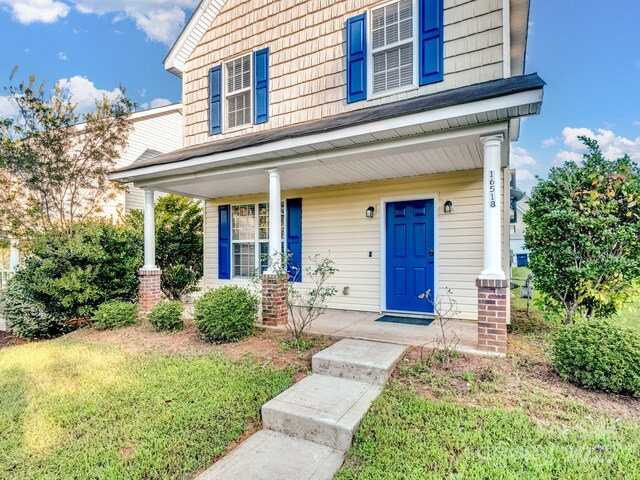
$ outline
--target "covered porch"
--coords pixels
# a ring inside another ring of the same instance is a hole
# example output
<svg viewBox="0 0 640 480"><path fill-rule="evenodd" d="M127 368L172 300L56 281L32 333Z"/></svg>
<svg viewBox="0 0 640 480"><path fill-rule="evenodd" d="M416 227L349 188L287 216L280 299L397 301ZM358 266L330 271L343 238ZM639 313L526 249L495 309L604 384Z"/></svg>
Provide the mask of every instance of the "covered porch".
<svg viewBox="0 0 640 480"><path fill-rule="evenodd" d="M384 342L430 348L441 348L444 340L449 345L455 345L456 350L464 353L479 354L486 354L487 352L478 348L477 322L459 319L451 321L442 326L436 320L427 325L399 323L389 323L376 321L381 317L381 313L329 309L310 326L309 333L337 338L349 338ZM269 328L286 329L285 324Z"/></svg>
<svg viewBox="0 0 640 480"><path fill-rule="evenodd" d="M527 80L505 79L483 86L465 87L465 102L452 102L452 91L380 107L373 107L321 121L190 147L133 165L113 174L111 179L133 183L147 191L145 209L145 266L141 274L143 295L152 291L157 272L154 256L153 191L175 193L205 200L205 288L231 283L247 285L245 262L261 270L260 252L276 255L294 251L304 272L312 255L331 256L340 271L333 280L339 293L328 305L333 309L312 328L318 333L383 340L390 333L389 325L373 321L383 313L432 316L438 300L451 295L459 308L455 316L459 321L460 347L500 354L506 353L508 237L508 170L509 142L517 137L520 116L539 113L543 85L536 75ZM288 314L280 301L286 294L286 285L278 284L271 271L263 269L263 316L266 324L283 325ZM396 328L402 343L423 345L435 337L436 321L426 328ZM289 206L294 201L301 208L296 240L292 240ZM417 296L430 291L432 302L416 301ZM233 214L243 206L242 222L234 223ZM240 225L253 226L235 238ZM302 288L311 287L303 275Z"/></svg>

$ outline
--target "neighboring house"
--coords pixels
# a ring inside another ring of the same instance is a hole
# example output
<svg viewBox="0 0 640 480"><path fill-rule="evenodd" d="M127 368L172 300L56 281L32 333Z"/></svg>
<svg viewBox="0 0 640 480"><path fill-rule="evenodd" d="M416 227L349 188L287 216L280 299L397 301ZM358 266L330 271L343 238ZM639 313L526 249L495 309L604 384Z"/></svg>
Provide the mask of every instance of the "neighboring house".
<svg viewBox="0 0 640 480"><path fill-rule="evenodd" d="M512 258L513 266L521 266L523 255L525 256L524 259L528 261L529 250L525 248L524 234L525 228L525 224L523 220L524 215L528 209L528 201L529 197L525 195L521 200L516 203L516 207L517 213L515 222L511 224L510 246L513 257ZM521 255L520 260L518 262L518 255Z"/></svg>
<svg viewBox="0 0 640 480"><path fill-rule="evenodd" d="M182 112L182 105L179 103L133 113L131 117L132 129L128 137L128 144L116 164L116 168L123 168L137 161L146 161L158 155L179 149L183 146L182 127L183 123ZM144 206L144 192L131 184L127 184L125 190L118 193L116 197L103 207L104 215L114 220L134 209L142 210Z"/></svg>
<svg viewBox="0 0 640 480"><path fill-rule="evenodd" d="M509 143L518 139L522 117L540 113L544 83L536 74L524 75L529 0L288 1L203 0L166 58L164 67L182 78L184 111L184 148L121 168L110 177L147 190L145 269L141 270L142 308L147 308L158 299L151 293L160 281L153 253L153 191L176 193L205 200L205 286L248 283L255 268L267 268L261 254L280 252L283 244L304 285L309 285L305 270L312 255L331 256L339 271L331 281L340 292L328 302L333 309L433 315L433 305L419 296L427 291L438 296L450 288L461 319L478 321L478 348L504 354L508 320L509 240ZM263 278L263 323L282 323L287 316L280 303L284 288L270 271Z"/></svg>

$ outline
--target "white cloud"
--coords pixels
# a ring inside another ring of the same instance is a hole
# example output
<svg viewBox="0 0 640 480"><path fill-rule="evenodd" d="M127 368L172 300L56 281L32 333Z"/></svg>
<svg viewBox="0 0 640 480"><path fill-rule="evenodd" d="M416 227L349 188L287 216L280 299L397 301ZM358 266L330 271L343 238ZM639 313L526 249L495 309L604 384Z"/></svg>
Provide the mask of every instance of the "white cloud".
<svg viewBox="0 0 640 480"><path fill-rule="evenodd" d="M18 112L18 108L16 104L12 101L9 96L0 96L0 118L10 118L15 116Z"/></svg>
<svg viewBox="0 0 640 480"><path fill-rule="evenodd" d="M510 165L516 168L520 167L529 166L533 167L538 166L538 163L525 148L519 146L515 146L511 148L510 157Z"/></svg>
<svg viewBox="0 0 640 480"><path fill-rule="evenodd" d="M150 40L158 41L171 46L176 39L185 24L185 9L192 9L198 4L198 0L140 0L133 2L129 0L73 0L78 11L87 14L96 14L117 13L114 22L118 22L128 18L134 20L138 29L142 30Z"/></svg>
<svg viewBox="0 0 640 480"><path fill-rule="evenodd" d="M63 60L61 61L66 61L68 57L66 53L67 52L59 52L58 55L58 59Z"/></svg>
<svg viewBox="0 0 640 480"><path fill-rule="evenodd" d="M531 190L537 183L537 179L533 173L529 170L525 169L516 169L516 186L521 190L527 192L531 192Z"/></svg>
<svg viewBox="0 0 640 480"><path fill-rule="evenodd" d="M28 24L37 22L46 23L53 23L68 15L70 8L66 3L54 0L0 0L0 5L4 6L10 10L14 19L23 24Z"/></svg>
<svg viewBox="0 0 640 480"><path fill-rule="evenodd" d="M154 98L150 103L150 107L152 108L156 108L169 105L173 102L165 98Z"/></svg>
<svg viewBox="0 0 640 480"><path fill-rule="evenodd" d="M635 126L640 126L640 120L634 120L633 122L632 120L632 125Z"/></svg>
<svg viewBox="0 0 640 480"><path fill-rule="evenodd" d="M140 97L143 98L146 96L146 88L142 88L139 93Z"/></svg>
<svg viewBox="0 0 640 480"><path fill-rule="evenodd" d="M96 88L93 82L85 77L79 76L74 76L69 79L65 78L59 80L58 84L62 89L67 91L71 96L72 101L78 105L76 111L79 113L85 113L94 110L95 106L95 100L100 99L105 95L111 100L115 99L121 92L118 88L109 91Z"/></svg>
<svg viewBox="0 0 640 480"><path fill-rule="evenodd" d="M171 104L172 102L169 100L165 98L156 98L148 102L146 102L140 105L140 110L146 110L152 108L156 108L166 106Z"/></svg>
<svg viewBox="0 0 640 480"><path fill-rule="evenodd" d="M561 165L568 161L572 161L578 163L582 162L582 154L575 152L565 151L561 151L557 153L557 154L553 163L557 165Z"/></svg>
<svg viewBox="0 0 640 480"><path fill-rule="evenodd" d="M556 139L552 137L542 141L542 146L543 148L547 148L553 146L555 146L557 143Z"/></svg>
<svg viewBox="0 0 640 480"><path fill-rule="evenodd" d="M587 150L583 143L579 140L578 136L585 136L597 140L605 158L610 159L615 159L627 154L635 161L640 161L640 137L632 139L616 135L612 130L600 128L595 131L583 127L579 128L565 127L562 132L565 146L569 147L569 150L560 151L556 157L556 161L562 162L566 160L570 160L579 161Z"/></svg>

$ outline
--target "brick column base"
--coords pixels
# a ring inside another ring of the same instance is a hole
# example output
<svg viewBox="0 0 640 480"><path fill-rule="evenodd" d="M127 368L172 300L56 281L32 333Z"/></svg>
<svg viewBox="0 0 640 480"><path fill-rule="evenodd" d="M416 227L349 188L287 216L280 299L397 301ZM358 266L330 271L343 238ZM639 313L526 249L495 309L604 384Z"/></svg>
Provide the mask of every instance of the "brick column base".
<svg viewBox="0 0 640 480"><path fill-rule="evenodd" d="M288 311L286 302L288 294L288 275L280 276L272 274L263 274L261 278L262 282L262 324L269 326L285 325L288 320Z"/></svg>
<svg viewBox="0 0 640 480"><path fill-rule="evenodd" d="M507 308L508 280L482 279L477 279L476 283L478 290L478 349L482 351L501 354L506 354L507 350Z"/></svg>
<svg viewBox="0 0 640 480"><path fill-rule="evenodd" d="M140 313L145 314L149 311L160 301L162 296L161 287L161 270L157 268L155 269L147 269L143 268L139 270L138 277L140 282L139 289L139 309Z"/></svg>

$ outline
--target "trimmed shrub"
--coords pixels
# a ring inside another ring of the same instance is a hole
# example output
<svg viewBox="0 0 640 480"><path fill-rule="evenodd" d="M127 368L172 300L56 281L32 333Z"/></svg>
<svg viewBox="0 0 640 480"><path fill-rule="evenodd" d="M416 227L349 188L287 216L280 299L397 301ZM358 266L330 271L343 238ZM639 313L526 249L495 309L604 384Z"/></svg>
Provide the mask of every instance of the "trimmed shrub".
<svg viewBox="0 0 640 480"><path fill-rule="evenodd" d="M65 323L63 319L46 312L42 305L30 298L25 290L18 281L12 279L0 294L0 315L4 317L8 328L14 336L27 339L41 339L52 338L65 332Z"/></svg>
<svg viewBox="0 0 640 480"><path fill-rule="evenodd" d="M251 334L258 317L258 299L247 289L236 286L223 286L206 292L195 303L194 318L196 326L202 333L207 341L218 342L237 341Z"/></svg>
<svg viewBox="0 0 640 480"><path fill-rule="evenodd" d="M138 320L138 309L137 305L129 302L119 301L109 301L100 305L95 312L92 319L92 325L99 330L112 329L136 324Z"/></svg>
<svg viewBox="0 0 640 480"><path fill-rule="evenodd" d="M156 331L172 331L184 329L184 324L182 318L184 307L183 303L179 301L162 301L155 305L148 313L147 318Z"/></svg>
<svg viewBox="0 0 640 480"><path fill-rule="evenodd" d="M99 305L110 300L135 300L138 293L138 284L137 271L142 265L142 237L134 229L127 225L114 225L104 221L93 221L74 225L71 231L50 230L33 237L29 252L15 276L23 286L29 297L43 306L49 314L68 320L74 318L91 316Z"/></svg>
<svg viewBox="0 0 640 480"><path fill-rule="evenodd" d="M561 377L587 388L635 396L640 396L640 335L634 331L619 326L607 320L594 320L562 327L555 336L552 354L552 364Z"/></svg>

